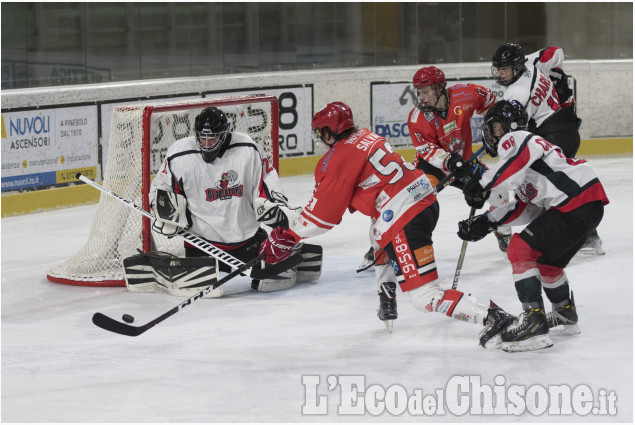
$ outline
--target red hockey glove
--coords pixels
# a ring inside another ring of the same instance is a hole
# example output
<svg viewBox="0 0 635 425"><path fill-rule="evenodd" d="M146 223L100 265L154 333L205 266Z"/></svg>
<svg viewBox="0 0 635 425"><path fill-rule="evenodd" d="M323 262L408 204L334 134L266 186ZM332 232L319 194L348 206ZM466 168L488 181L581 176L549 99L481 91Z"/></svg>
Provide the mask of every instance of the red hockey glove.
<svg viewBox="0 0 635 425"><path fill-rule="evenodd" d="M280 227L276 227L271 233L268 238L262 243L259 254L266 253L265 263L277 263L286 259L290 256L292 250L295 245L300 239L300 237L292 231L288 229Z"/></svg>

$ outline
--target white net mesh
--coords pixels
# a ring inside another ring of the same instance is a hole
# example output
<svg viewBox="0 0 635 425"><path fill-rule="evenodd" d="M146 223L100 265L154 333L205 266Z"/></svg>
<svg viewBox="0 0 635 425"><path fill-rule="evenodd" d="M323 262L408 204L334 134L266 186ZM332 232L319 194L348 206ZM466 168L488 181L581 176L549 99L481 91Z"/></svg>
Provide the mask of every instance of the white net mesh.
<svg viewBox="0 0 635 425"><path fill-rule="evenodd" d="M248 132L254 141L262 146L272 165L277 163L277 152L274 148L277 131L271 123L277 121L277 117L272 117L274 97L225 97L184 102L138 104L117 107L113 110L103 186L141 207L143 203L143 198L147 199L147 188L142 188L143 173L148 173L148 182L157 172L168 148L174 141L193 134L195 116L207 106L216 106L225 112L232 124L232 131ZM72 258L48 271L48 280L73 285L98 286L124 286L122 259L136 254L141 249L145 231L142 227L142 215L107 194L102 193L97 210L87 242ZM154 233L152 237L152 249L183 255L183 240L178 237L168 239ZM143 165L144 128L149 128L149 171Z"/></svg>

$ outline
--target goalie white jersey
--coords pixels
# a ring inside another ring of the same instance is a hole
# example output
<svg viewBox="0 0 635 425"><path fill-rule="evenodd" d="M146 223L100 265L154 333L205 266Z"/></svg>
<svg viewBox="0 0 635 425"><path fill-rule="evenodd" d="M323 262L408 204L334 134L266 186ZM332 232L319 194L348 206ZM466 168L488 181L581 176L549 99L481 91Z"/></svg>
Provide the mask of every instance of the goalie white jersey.
<svg viewBox="0 0 635 425"><path fill-rule="evenodd" d="M239 244L252 237L259 227L254 207L254 201L259 197L268 197L270 190L281 192L278 174L258 145L246 133L232 132L230 140L212 163L204 162L195 136L186 137L175 142L168 150L160 170L152 183L150 194L150 202L152 203L155 191L158 188L181 194L187 198L187 214L190 225L189 231L202 237L215 244L229 246Z"/></svg>
<svg viewBox="0 0 635 425"><path fill-rule="evenodd" d="M516 196L511 201L491 210L489 214L490 220L501 225L521 225L529 223L544 209L557 209L565 213L573 210L589 202L602 201L605 205L609 202L602 185L597 176L585 160L566 158L560 149L540 137L526 131L518 131L505 134L498 143L499 161L488 169L481 178L480 183L485 190L492 191L492 196L499 191L514 190Z"/></svg>

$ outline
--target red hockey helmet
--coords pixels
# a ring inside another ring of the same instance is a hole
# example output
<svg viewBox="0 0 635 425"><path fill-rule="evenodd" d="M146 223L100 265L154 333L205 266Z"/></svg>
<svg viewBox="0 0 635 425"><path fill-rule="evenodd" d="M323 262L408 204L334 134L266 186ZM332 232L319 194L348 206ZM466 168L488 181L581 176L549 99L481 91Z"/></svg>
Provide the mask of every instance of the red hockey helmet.
<svg viewBox="0 0 635 425"><path fill-rule="evenodd" d="M326 105L315 114L312 120L312 127L313 131L328 128L332 134L339 134L355 126L354 124L352 112L349 106L341 102L333 102Z"/></svg>
<svg viewBox="0 0 635 425"><path fill-rule="evenodd" d="M446 84L445 76L443 72L436 67L432 66L427 66L429 67L424 67L418 70L413 77L413 85L415 88L427 86L432 86L438 84L443 88Z"/></svg>

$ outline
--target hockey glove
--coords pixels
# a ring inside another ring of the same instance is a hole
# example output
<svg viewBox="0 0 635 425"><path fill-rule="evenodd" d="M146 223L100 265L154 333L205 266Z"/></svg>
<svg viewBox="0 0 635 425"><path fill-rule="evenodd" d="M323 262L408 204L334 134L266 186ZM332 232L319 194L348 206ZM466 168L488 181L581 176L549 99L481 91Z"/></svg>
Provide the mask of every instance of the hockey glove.
<svg viewBox="0 0 635 425"><path fill-rule="evenodd" d="M555 87L559 102L561 105L565 105L574 93L568 84L568 77L561 68L552 68L550 73L550 77Z"/></svg>
<svg viewBox="0 0 635 425"><path fill-rule="evenodd" d="M463 240L474 242L482 239L491 232L496 229L496 225L489 221L487 213L481 215L475 216L459 222L458 224L459 230L457 234Z"/></svg>
<svg viewBox="0 0 635 425"><path fill-rule="evenodd" d="M480 184L480 176L474 176L471 180L467 182L463 190L465 200L468 205L477 209L479 209L483 207L490 193L489 191L486 192Z"/></svg>
<svg viewBox="0 0 635 425"><path fill-rule="evenodd" d="M462 158L458 153L453 153L446 157L445 165L448 170L453 173L456 179L460 179L466 176L470 169L469 165L464 163Z"/></svg>
<svg viewBox="0 0 635 425"><path fill-rule="evenodd" d="M288 199L281 193L272 191L271 194L272 200L262 197L258 197L254 202L254 206L257 221L273 228L278 227L283 227L287 228L298 218L302 211L301 207L292 208L287 204Z"/></svg>
<svg viewBox="0 0 635 425"><path fill-rule="evenodd" d="M469 168L469 172L464 176L459 180L465 184L467 184L471 179L476 178L480 179L481 175L482 176L488 169L480 160L476 159L470 164L466 164Z"/></svg>
<svg viewBox="0 0 635 425"><path fill-rule="evenodd" d="M267 239L262 243L259 254L266 253L265 263L278 263L288 258L291 254L293 248L300 239L300 237L292 231L288 229L280 227L276 227L271 233Z"/></svg>
<svg viewBox="0 0 635 425"><path fill-rule="evenodd" d="M187 203L185 197L181 195L161 189L157 189L152 207L153 212L155 219L152 224L152 229L157 232L169 237L173 237L182 229L187 230L189 226L186 215L186 207Z"/></svg>

